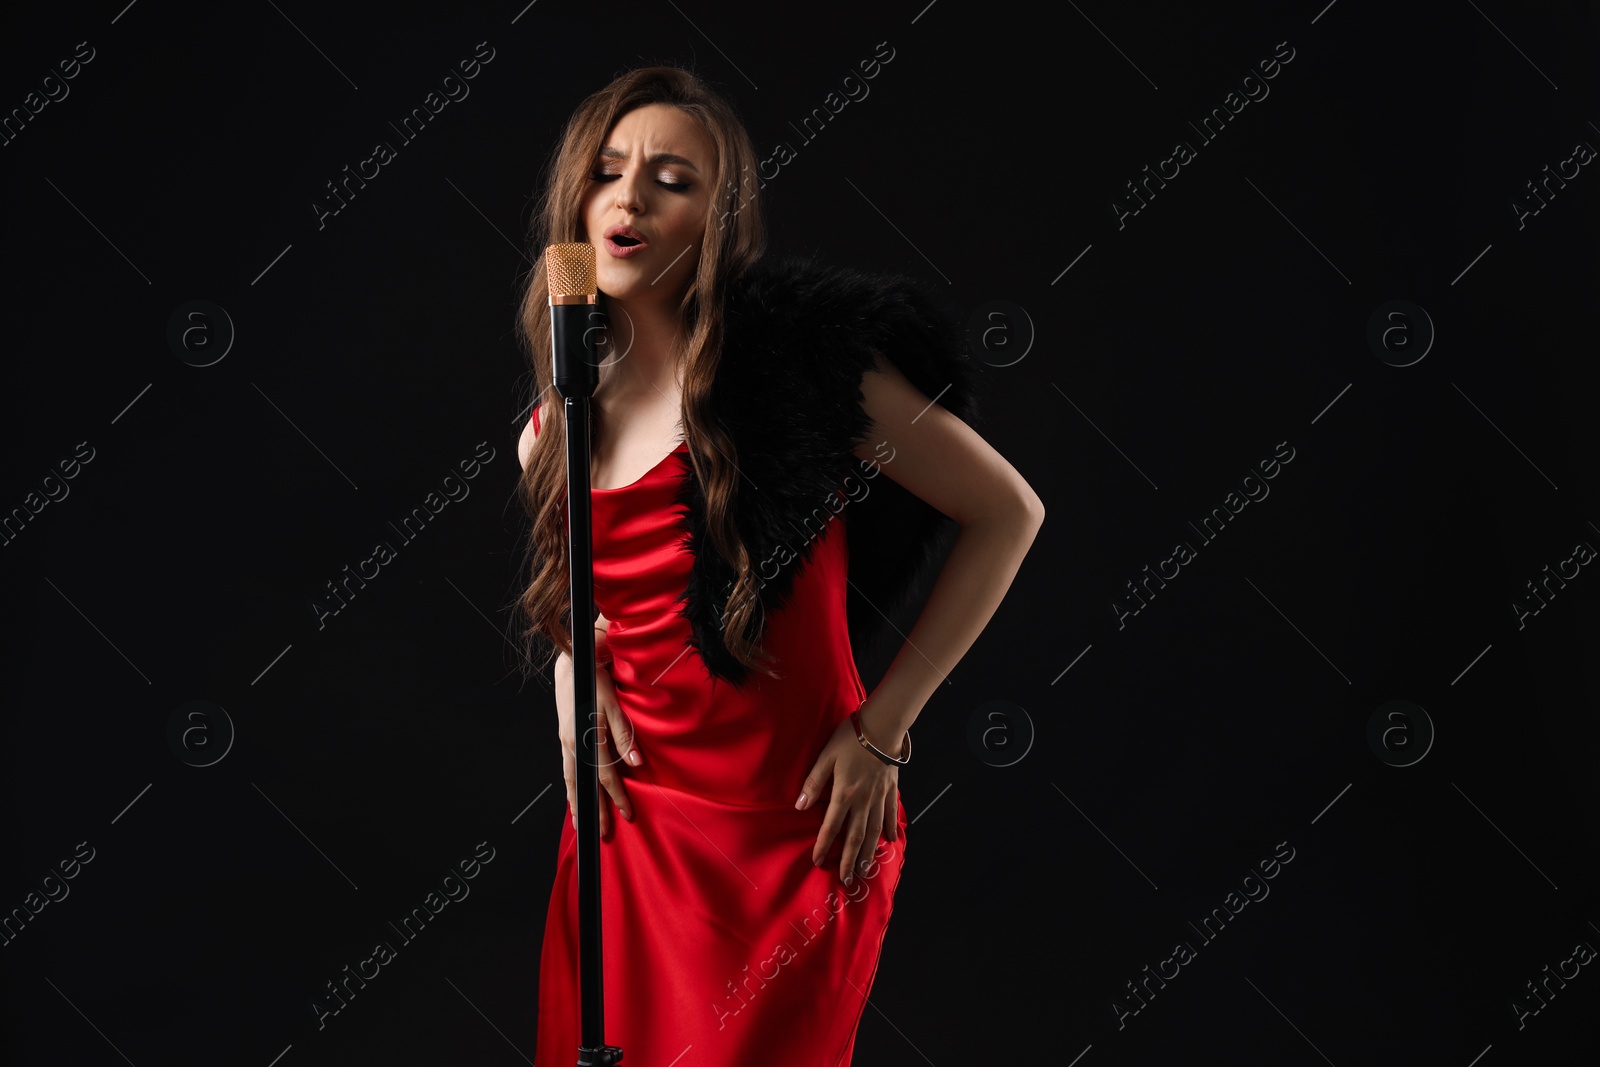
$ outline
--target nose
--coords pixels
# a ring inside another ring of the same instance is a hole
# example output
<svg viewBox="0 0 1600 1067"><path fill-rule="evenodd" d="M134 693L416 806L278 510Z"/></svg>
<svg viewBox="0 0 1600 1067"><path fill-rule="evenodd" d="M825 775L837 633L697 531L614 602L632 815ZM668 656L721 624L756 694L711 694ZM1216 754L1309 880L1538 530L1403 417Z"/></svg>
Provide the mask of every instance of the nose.
<svg viewBox="0 0 1600 1067"><path fill-rule="evenodd" d="M624 174L613 183L615 201L615 205L620 209L631 214L637 214L643 211L642 198L638 195L636 171L631 171Z"/></svg>

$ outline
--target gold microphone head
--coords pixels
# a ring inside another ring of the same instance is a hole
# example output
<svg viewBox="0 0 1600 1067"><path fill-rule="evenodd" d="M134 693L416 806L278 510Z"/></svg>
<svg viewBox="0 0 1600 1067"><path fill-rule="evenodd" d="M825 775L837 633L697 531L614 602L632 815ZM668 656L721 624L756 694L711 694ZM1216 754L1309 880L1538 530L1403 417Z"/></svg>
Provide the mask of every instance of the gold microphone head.
<svg viewBox="0 0 1600 1067"><path fill-rule="evenodd" d="M554 243L546 247L546 266L550 304L594 303L597 291L596 270L596 255L593 245L586 242Z"/></svg>

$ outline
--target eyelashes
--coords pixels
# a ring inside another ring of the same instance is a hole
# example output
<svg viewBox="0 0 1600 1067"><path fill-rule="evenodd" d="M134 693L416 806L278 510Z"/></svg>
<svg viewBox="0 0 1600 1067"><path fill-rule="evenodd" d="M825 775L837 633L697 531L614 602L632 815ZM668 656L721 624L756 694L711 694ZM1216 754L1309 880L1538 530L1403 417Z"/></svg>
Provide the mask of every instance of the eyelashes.
<svg viewBox="0 0 1600 1067"><path fill-rule="evenodd" d="M658 179L656 183L664 188L677 193L687 193L693 186L689 183L665 181ZM621 175L610 173L594 173L589 176L592 181L603 183L613 180Z"/></svg>

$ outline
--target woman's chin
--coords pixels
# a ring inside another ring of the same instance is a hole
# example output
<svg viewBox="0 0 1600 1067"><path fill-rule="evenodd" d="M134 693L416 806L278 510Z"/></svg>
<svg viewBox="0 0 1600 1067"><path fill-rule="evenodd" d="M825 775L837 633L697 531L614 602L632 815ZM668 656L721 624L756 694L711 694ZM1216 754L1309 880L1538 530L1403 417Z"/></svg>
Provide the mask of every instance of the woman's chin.
<svg viewBox="0 0 1600 1067"><path fill-rule="evenodd" d="M620 265L608 270L603 267L597 272L597 285L609 298L627 303L644 304L672 300L674 295L669 284L670 278L661 279L659 284L653 284L653 279L661 272L648 270L632 265Z"/></svg>
<svg viewBox="0 0 1600 1067"><path fill-rule="evenodd" d="M648 283L648 279L641 278L637 271L625 271L609 272L601 271L597 282L600 289L610 299L630 303L639 302L651 288Z"/></svg>

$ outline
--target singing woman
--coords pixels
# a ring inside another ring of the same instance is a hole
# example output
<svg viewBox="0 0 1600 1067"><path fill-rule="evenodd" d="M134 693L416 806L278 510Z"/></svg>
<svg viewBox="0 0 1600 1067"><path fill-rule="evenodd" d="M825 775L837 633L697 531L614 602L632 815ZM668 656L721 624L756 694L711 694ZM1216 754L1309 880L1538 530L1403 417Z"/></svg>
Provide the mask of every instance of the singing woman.
<svg viewBox="0 0 1600 1067"><path fill-rule="evenodd" d="M531 521L526 588L519 599L526 640L554 654L555 706L569 809L574 812L576 755L570 626L567 565L563 402L552 387L543 246L573 240L593 244L608 327L593 411L591 476L601 800L605 1037L637 1065L846 1067L875 975L907 852L906 809L900 794L913 723L995 613L1043 522L1043 504L1017 471L974 431L976 372L946 311L911 277L765 257L759 167L750 139L729 103L690 71L652 66L625 73L579 104L547 166L518 331L532 366L534 406L520 442L521 497ZM576 835L564 819L540 959L536 1065L570 1065L579 1041ZM869 695L854 659L885 637L899 648ZM906 633L892 625L925 576L934 580ZM918 171L907 163L895 177L909 187Z"/></svg>

